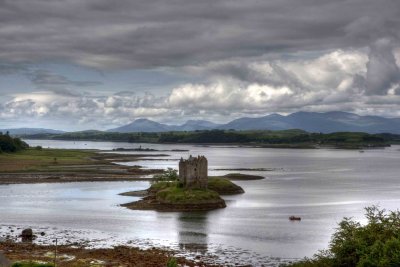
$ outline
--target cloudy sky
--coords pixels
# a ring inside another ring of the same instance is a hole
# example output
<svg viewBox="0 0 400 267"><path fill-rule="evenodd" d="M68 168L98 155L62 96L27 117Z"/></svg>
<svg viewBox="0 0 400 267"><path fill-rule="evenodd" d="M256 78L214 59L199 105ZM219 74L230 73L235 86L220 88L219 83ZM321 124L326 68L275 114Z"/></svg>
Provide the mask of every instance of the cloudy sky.
<svg viewBox="0 0 400 267"><path fill-rule="evenodd" d="M0 0L0 128L23 127L45 127L65 130L106 129L121 125L143 117L166 123L180 123L190 119L205 119L217 122L225 122L241 116L260 116L272 113L286 114L302 110L320 112L336 110L400 118L400 1L394 0L158 0Z"/></svg>

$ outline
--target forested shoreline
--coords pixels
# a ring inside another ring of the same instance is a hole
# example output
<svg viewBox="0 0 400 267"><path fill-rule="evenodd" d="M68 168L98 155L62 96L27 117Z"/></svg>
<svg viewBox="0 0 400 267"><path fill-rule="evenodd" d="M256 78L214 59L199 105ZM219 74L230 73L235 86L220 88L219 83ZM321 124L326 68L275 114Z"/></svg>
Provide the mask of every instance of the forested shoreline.
<svg viewBox="0 0 400 267"><path fill-rule="evenodd" d="M40 134L23 136L23 138L30 139L68 140L79 141L83 140L88 141L109 141L120 142L143 143L181 143L204 144L240 144L255 145L275 147L305 147L312 148L320 146L329 146L349 148L372 147L383 147L391 144L400 143L400 135L390 134L371 134L359 132L341 132L325 134L323 133L310 133L300 130L268 131L245 131L223 130L209 130L207 131L177 132L150 133L148 132L124 133L95 131L72 132L60 134Z"/></svg>
<svg viewBox="0 0 400 267"><path fill-rule="evenodd" d="M10 153L19 151L25 149L29 147L30 146L19 138L15 137L12 137L7 131L4 135L1 131L0 133L0 153L4 152L6 153Z"/></svg>

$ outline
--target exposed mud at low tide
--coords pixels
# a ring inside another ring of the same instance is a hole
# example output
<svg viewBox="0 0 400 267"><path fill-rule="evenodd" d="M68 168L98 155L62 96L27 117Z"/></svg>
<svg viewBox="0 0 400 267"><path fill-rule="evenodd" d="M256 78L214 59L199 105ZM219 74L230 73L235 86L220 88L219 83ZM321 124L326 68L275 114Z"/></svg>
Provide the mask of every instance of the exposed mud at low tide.
<svg viewBox="0 0 400 267"><path fill-rule="evenodd" d="M95 260L115 261L115 253L120 254L121 250L128 251L132 258L124 258L125 262L129 260L147 259L146 257L153 257L154 266L164 266L168 258L172 257L181 258L180 263L190 266L276 266L296 260L273 257L266 257L248 250L237 248L233 246L228 246L213 244L174 243L164 240L138 239L125 239L119 236L97 231L87 230L60 229L48 227L38 227L32 229L36 236L32 244L36 245L33 248L41 252L39 259L46 259L45 253L50 253L53 251L56 239L59 246L59 254L66 259L72 259L86 257ZM33 249L23 245L19 236L21 232L25 227L16 225L0 225L0 248L12 249L14 254L13 258L16 259L18 255L18 249L25 253L27 249ZM149 253L145 252L141 255L140 251L149 251ZM116 247L116 252L109 249ZM83 250L91 250L91 252L86 252ZM103 265L106 266L118 266L116 265ZM40 235L43 231L44 235ZM189 235L192 233L185 233Z"/></svg>

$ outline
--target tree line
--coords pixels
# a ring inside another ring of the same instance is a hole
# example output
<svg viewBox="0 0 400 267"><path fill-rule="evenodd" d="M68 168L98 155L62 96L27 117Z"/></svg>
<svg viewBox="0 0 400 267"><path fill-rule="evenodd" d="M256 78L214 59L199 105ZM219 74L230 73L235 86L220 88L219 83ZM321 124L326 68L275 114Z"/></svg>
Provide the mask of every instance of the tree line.
<svg viewBox="0 0 400 267"><path fill-rule="evenodd" d="M8 132L7 131L4 135L1 131L0 133L0 153L4 152L8 153L17 152L17 151L25 149L29 147L30 146L19 138L10 136Z"/></svg>
<svg viewBox="0 0 400 267"><path fill-rule="evenodd" d="M202 143L207 144L226 143L272 145L311 145L344 146L383 146L387 144L396 143L400 142L400 135L386 134L372 134L357 132L341 132L325 134L323 133L310 133L300 130L266 131L245 131L223 130L205 130L203 131L150 133L143 132L127 133L93 131L74 132L59 134L43 134L27 136L25 138L38 139L72 140L76 141L81 140L116 141L137 143L141 142L150 143Z"/></svg>

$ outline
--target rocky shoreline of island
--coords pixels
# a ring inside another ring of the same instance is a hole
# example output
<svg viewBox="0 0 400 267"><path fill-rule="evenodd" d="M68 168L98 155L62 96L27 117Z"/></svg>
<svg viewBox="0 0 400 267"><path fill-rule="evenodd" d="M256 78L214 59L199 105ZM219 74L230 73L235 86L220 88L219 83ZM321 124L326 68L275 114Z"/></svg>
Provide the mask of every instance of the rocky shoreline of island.
<svg viewBox="0 0 400 267"><path fill-rule="evenodd" d="M166 203L159 201L155 195L149 195L138 201L128 203L120 205L121 207L125 207L129 209L136 210L154 210L160 212L185 212L204 211L208 211L227 207L225 201L221 198L216 198L216 199L204 202L190 203L181 204L175 203Z"/></svg>

